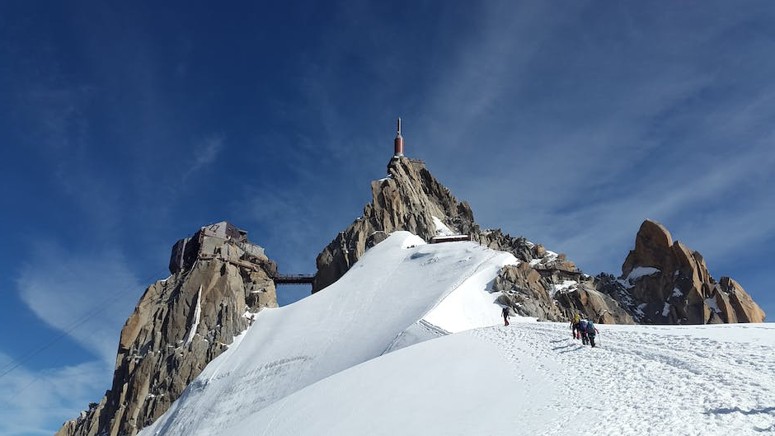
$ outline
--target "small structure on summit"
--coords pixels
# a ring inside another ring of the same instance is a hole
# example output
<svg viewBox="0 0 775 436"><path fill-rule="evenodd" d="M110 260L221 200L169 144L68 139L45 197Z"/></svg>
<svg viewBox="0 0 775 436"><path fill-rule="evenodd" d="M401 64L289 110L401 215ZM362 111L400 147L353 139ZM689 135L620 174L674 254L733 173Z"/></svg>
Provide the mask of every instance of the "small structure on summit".
<svg viewBox="0 0 775 436"><path fill-rule="evenodd" d="M270 271L276 272L276 266L266 256L263 248L250 242L247 237L247 232L226 221L222 221L202 227L191 237L177 241L172 250L169 267L171 274L191 269L198 260L218 259L246 268L255 269L262 265Z"/></svg>
<svg viewBox="0 0 775 436"><path fill-rule="evenodd" d="M401 118L399 117L397 121L397 135L394 141L394 159L399 158L404 156L403 151L404 147L404 143L403 138L401 134Z"/></svg>

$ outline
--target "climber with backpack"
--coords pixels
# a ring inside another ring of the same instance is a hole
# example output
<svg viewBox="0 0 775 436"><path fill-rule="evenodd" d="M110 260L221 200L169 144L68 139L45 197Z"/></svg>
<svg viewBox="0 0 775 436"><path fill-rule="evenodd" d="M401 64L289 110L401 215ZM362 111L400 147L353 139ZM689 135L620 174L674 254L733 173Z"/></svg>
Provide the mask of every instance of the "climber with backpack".
<svg viewBox="0 0 775 436"><path fill-rule="evenodd" d="M591 320L589 320L586 326L586 334L591 347L595 348L595 338L598 333L599 335L599 331L596 328L594 324Z"/></svg>
<svg viewBox="0 0 775 436"><path fill-rule="evenodd" d="M510 311L508 306L504 306L502 309L502 315L504 320L504 324L505 326L509 326L509 321Z"/></svg>
<svg viewBox="0 0 775 436"><path fill-rule="evenodd" d="M578 325L577 329L581 336L582 344L587 346L588 342L587 332L588 320L586 319L581 319L578 324Z"/></svg>
<svg viewBox="0 0 775 436"><path fill-rule="evenodd" d="M572 335L573 339L579 339L580 337L578 327L580 319L580 315L577 313L575 313L572 318L571 321L571 325Z"/></svg>

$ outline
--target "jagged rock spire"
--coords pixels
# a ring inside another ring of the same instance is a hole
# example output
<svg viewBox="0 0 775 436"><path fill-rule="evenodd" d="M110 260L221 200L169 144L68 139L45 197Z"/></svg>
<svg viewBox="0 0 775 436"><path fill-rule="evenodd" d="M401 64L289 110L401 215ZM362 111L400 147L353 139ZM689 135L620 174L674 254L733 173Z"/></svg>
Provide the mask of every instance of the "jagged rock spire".
<svg viewBox="0 0 775 436"><path fill-rule="evenodd" d="M661 224L651 220L644 220L637 234L634 249L630 251L622 267L622 274L617 282L625 289L619 290L630 303L630 310L639 322L651 324L694 324L748 322L764 322L765 314L738 283L725 276L718 282L711 276L702 255L678 241L674 241L669 231Z"/></svg>
<svg viewBox="0 0 775 436"><path fill-rule="evenodd" d="M223 352L236 336L247 328L251 314L263 308L278 306L272 277L276 271L275 264L264 255L263 249L247 240L247 234L228 223L223 222L203 227L191 237L179 241L173 247L170 262L171 276L152 285L145 291L133 313L126 322L120 336L112 387L98 404L94 404L77 419L65 423L57 435L133 435L162 415L209 362Z"/></svg>
<svg viewBox="0 0 775 436"><path fill-rule="evenodd" d="M372 201L364 207L363 215L337 236L317 257L318 270L313 287L314 293L337 280L357 261L367 248L382 240L389 233L398 230L409 231L427 240L436 235L436 223L434 216L455 232L462 234L469 234L473 232L475 225L472 211L467 203L457 201L447 188L437 181L426 168L423 162L402 157L395 157L388 163L388 177L371 182Z"/></svg>

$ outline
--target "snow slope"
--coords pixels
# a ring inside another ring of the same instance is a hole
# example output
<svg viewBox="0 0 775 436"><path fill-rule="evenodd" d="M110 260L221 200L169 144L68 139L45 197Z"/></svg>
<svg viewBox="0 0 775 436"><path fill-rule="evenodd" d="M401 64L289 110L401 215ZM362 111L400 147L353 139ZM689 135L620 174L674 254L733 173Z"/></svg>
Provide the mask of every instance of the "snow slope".
<svg viewBox="0 0 775 436"><path fill-rule="evenodd" d="M486 290L502 264L516 262L513 257L466 242L430 245L407 233L396 233L366 254L342 279L322 292L283 308L261 312L252 327L204 370L163 418L140 434L191 435L575 435L666 434L739 435L775 433L775 324L756 324L666 327L598 325L600 347L591 349L572 339L567 324L527 322L501 326L500 310Z"/></svg>
<svg viewBox="0 0 775 436"><path fill-rule="evenodd" d="M327 378L274 404L224 430L223 434L250 435L563 435L589 434L600 435L750 435L775 432L775 326L771 324L749 325L676 327L599 326L602 347L591 349L572 339L566 325L553 323L522 323L504 327L493 327L442 337L384 356Z"/></svg>
<svg viewBox="0 0 775 436"><path fill-rule="evenodd" d="M485 291L503 265L517 263L511 254L491 250L470 241L428 245L418 237L406 232L396 232L368 252L338 281L324 290L289 306L261 311L251 328L234 342L227 351L210 363L169 410L142 434L221 434L222 429L303 388L331 375L394 350L453 331L457 331L501 323L499 307L493 304L494 296ZM450 309L438 303L452 293L470 303L464 316L450 315Z"/></svg>

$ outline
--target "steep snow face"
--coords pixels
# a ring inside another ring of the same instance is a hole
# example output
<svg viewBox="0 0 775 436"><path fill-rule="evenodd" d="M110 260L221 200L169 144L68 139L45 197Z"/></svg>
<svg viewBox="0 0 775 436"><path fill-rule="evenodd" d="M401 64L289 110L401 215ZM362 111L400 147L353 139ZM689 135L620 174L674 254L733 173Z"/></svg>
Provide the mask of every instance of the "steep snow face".
<svg viewBox="0 0 775 436"><path fill-rule="evenodd" d="M501 323L500 310L487 290L502 265L517 262L511 254L491 250L470 241L428 245L418 237L406 232L396 232L366 253L341 279L324 290L289 306L261 311L252 325L226 352L210 363L166 413L141 434L187 435L192 434L229 434L224 429L244 420L262 409L315 382L393 350L451 332ZM461 317L456 314L464 304L468 309ZM457 303L439 304L448 297Z"/></svg>
<svg viewBox="0 0 775 436"><path fill-rule="evenodd" d="M601 347L592 349L571 338L567 325L552 323L522 323L504 327L492 327L443 337L380 357L316 383L223 430L226 435L494 435L605 435L722 434L749 435L775 432L775 324L745 324L714 326L679 326L675 327L598 325Z"/></svg>
<svg viewBox="0 0 775 436"><path fill-rule="evenodd" d="M452 236L458 234L450 230L437 216L432 216L432 218L436 228L436 235L445 236Z"/></svg>

